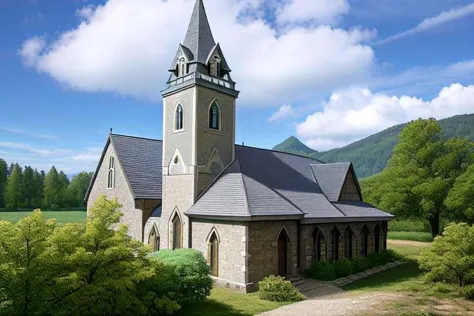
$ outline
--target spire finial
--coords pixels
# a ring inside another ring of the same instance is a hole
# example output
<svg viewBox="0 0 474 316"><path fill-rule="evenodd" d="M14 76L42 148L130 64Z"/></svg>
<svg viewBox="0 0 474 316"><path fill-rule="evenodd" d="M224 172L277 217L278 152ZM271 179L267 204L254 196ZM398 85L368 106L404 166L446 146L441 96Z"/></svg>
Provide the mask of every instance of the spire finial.
<svg viewBox="0 0 474 316"><path fill-rule="evenodd" d="M112 134L113 130L114 129L110 128L110 134Z"/></svg>

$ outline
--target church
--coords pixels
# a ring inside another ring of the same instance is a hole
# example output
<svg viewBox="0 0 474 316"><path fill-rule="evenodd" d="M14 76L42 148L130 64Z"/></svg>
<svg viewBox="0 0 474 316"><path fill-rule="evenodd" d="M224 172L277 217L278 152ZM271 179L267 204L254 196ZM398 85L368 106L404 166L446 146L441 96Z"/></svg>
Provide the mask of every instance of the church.
<svg viewBox="0 0 474 316"><path fill-rule="evenodd" d="M86 196L87 206L89 210L97 197L103 195L110 199L116 197L122 206L122 222L128 225L130 236L149 245L156 251L163 249L194 248L203 253L210 267L210 273L218 286L225 286L243 292L255 291L257 282L271 274L290 277L301 273L315 261L331 261L365 255L386 249L387 222L394 217L364 202L352 163L326 163L298 155L235 144L235 108L239 93L231 76L231 69L219 44L214 40L202 0L197 0L191 18L184 42L180 44L169 68L170 77L163 92L163 140L149 139L110 133Z"/></svg>

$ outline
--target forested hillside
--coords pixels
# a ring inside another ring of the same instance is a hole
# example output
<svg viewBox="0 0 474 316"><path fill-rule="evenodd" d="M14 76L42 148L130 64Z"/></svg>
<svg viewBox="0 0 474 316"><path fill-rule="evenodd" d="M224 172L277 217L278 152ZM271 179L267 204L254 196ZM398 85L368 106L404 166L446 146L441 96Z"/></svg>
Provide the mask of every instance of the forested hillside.
<svg viewBox="0 0 474 316"><path fill-rule="evenodd" d="M334 149L324 152L318 152L310 149L293 136L272 149L276 150L307 155L326 162L335 162L350 161L354 163L358 176L362 178L381 172L385 167L394 147L398 142L398 136L406 124L400 124L392 127L341 148ZM467 115L460 115L438 121L442 129L442 133L446 138L459 137L465 137L474 141L474 113ZM306 150L302 150L302 146L306 147ZM291 144L297 144L293 148Z"/></svg>

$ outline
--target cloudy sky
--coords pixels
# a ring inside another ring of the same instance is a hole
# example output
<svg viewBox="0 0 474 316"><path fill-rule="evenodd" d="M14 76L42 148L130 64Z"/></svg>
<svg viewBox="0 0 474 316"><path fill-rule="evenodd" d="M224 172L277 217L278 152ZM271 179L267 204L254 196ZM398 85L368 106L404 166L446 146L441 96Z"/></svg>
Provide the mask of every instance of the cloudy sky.
<svg viewBox="0 0 474 316"><path fill-rule="evenodd" d="M214 37L220 43L241 94L238 102L236 143L269 148L293 134L318 151L339 147L394 125L421 117L445 118L454 115L474 112L474 1L456 0L204 0ZM164 89L168 75L167 70L179 44L183 40L195 0L110 0L106 1L68 0L0 0L0 153L0 158L46 170L53 164L69 174L94 169L110 128L117 133L154 138L162 138L162 104L160 91Z"/></svg>

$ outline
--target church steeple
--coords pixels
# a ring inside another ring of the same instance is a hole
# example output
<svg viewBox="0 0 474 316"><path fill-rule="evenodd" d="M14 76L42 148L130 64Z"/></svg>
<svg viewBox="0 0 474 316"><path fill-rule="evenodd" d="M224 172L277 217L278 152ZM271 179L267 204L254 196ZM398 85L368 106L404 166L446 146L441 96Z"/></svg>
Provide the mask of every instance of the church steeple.
<svg viewBox="0 0 474 316"><path fill-rule="evenodd" d="M216 45L212 33L207 17L205 9L202 0L197 0L195 4L183 45L190 50L193 57L193 61L196 61L205 64L210 53Z"/></svg>
<svg viewBox="0 0 474 316"><path fill-rule="evenodd" d="M231 70L228 65L219 44L215 42L212 33L204 6L203 0L196 0L183 44L179 45L178 50L169 69L170 75L168 82L168 88L162 91L163 96L179 87L180 88L194 84L199 84L236 96L239 94L235 89L235 83L231 78L230 74Z"/></svg>

